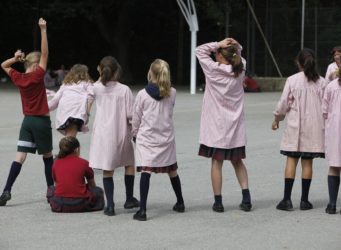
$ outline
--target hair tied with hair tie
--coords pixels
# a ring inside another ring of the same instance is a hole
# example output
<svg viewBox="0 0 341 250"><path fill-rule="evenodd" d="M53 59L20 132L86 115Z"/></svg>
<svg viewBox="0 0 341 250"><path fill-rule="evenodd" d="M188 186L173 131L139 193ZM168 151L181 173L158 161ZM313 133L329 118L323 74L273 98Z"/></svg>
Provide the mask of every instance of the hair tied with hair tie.
<svg viewBox="0 0 341 250"><path fill-rule="evenodd" d="M238 54L234 53L233 56L234 57Z"/></svg>

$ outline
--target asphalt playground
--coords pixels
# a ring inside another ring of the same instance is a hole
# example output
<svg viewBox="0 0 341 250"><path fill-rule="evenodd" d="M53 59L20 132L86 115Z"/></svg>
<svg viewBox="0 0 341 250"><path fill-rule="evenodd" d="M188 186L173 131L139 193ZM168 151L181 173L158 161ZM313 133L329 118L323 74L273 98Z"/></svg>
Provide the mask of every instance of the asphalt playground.
<svg viewBox="0 0 341 250"><path fill-rule="evenodd" d="M341 214L327 215L324 210L328 201L327 176L328 167L323 159L314 160L314 175L310 192L310 200L315 207L310 211L299 211L299 205L301 190L300 167L298 167L292 198L295 210L291 212L278 211L274 208L283 196L283 174L285 158L279 154L279 146L284 124L280 124L280 129L275 132L271 130L272 112L280 95L280 92L254 93L246 93L245 98L246 126L247 130L247 157L245 161L249 175L250 189L253 202L253 210L247 213L237 209L241 199L241 192L232 167L228 161L224 163L223 201L225 208L225 213L214 213L211 208L213 201L210 176L210 160L197 156L201 105L203 94L190 95L188 90L178 90L174 118L176 133L177 154L179 169L186 209L185 213L179 214L172 211L175 198L168 176L160 174L152 175L147 207L148 222L141 222L132 220L135 210L125 210L123 206L125 199L124 176L123 169L119 169L114 175L115 191L116 216L108 217L101 212L69 214L53 214L45 198L46 187L42 159L37 155L29 155L12 190L12 198L5 207L0 207L0 249L27 249L31 250L48 249L219 249L341 249L341 240L340 236ZM0 192L5 184L10 165L14 158L20 125L23 118L19 93L15 88L0 88ZM82 157L88 159L90 134L79 134ZM54 154L58 153L58 143L61 136L55 129L54 124L55 111L51 115L53 123L53 132ZM139 198L139 174L135 176L135 196ZM102 187L102 175L97 171L95 178L98 185ZM90 124L90 129L94 114L92 114Z"/></svg>

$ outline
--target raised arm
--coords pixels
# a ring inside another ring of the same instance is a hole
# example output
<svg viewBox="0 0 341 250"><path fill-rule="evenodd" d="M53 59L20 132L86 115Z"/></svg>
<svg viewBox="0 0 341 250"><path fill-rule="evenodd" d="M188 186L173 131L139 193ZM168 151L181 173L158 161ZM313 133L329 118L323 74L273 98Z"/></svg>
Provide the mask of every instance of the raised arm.
<svg viewBox="0 0 341 250"><path fill-rule="evenodd" d="M24 60L25 56L25 55L21 50L17 50L12 58L8 59L3 62L2 62L1 66L4 71L9 75L10 70L12 69L11 67L14 63L18 62L22 62Z"/></svg>
<svg viewBox="0 0 341 250"><path fill-rule="evenodd" d="M39 25L41 32L41 56L39 64L39 66L45 70L46 70L47 66L48 54L48 49L47 30L47 26L46 21L42 18L40 18L39 21Z"/></svg>
<svg viewBox="0 0 341 250"><path fill-rule="evenodd" d="M206 75L210 73L213 67L214 69L215 65L216 64L218 64L210 57L211 53L216 52L219 47L218 43L216 42L213 42L209 43L203 44L197 47L195 52L201 66L205 74Z"/></svg>

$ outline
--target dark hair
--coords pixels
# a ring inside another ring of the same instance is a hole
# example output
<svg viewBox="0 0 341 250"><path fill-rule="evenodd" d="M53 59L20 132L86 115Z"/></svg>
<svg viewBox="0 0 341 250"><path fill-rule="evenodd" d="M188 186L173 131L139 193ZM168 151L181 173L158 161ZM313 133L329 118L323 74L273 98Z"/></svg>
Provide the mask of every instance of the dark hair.
<svg viewBox="0 0 341 250"><path fill-rule="evenodd" d="M117 81L120 79L121 73L121 67L117 60L114 57L110 56L106 56L101 60L99 65L101 81L103 85L106 85L107 82L112 81Z"/></svg>
<svg viewBox="0 0 341 250"><path fill-rule="evenodd" d="M334 62L334 56L336 52L340 52L341 54L341 46L335 46L330 53L331 55L331 62Z"/></svg>
<svg viewBox="0 0 341 250"><path fill-rule="evenodd" d="M237 77L238 77L240 73L242 73L244 66L242 62L241 56L239 55L237 46L233 45L231 45L225 48L220 48L216 51L219 53L232 65L232 70L236 78Z"/></svg>
<svg viewBox="0 0 341 250"><path fill-rule="evenodd" d="M298 54L296 59L299 64L303 69L305 75L308 79L308 81L311 81L316 82L319 78L319 73L318 75L316 64L314 51L310 49L306 48L303 48Z"/></svg>
<svg viewBox="0 0 341 250"><path fill-rule="evenodd" d="M80 146L80 144L76 137L71 136L67 136L63 138L62 138L59 143L59 148L60 150L57 156L58 159L63 158L69 155L74 153L75 149L79 148Z"/></svg>

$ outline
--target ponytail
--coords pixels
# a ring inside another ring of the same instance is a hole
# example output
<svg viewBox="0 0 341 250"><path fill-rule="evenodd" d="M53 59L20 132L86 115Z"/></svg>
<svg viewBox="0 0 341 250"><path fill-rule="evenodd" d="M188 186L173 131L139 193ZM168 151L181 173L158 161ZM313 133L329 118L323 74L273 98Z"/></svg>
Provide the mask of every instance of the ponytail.
<svg viewBox="0 0 341 250"><path fill-rule="evenodd" d="M156 83L159 87L160 95L162 97L169 97L171 92L171 86L170 71L168 63L165 61L160 59L156 59L151 65L150 70L155 77L156 79ZM147 77L150 78L150 77L151 76Z"/></svg>
<svg viewBox="0 0 341 250"><path fill-rule="evenodd" d="M311 81L316 82L319 78L319 73L318 75L316 64L314 52L310 49L305 48L300 51L297 57L297 60L299 64L303 69L304 73L308 80L309 81Z"/></svg>
<svg viewBox="0 0 341 250"><path fill-rule="evenodd" d="M226 48L219 48L218 51L225 59L227 61L232 65L232 72L233 72L235 77L237 77L243 72L244 68L241 57L238 52L238 48L235 45L231 45Z"/></svg>
<svg viewBox="0 0 341 250"><path fill-rule="evenodd" d="M110 56L105 56L100 62L99 66L100 72L100 76L102 84L105 85L110 81L117 81L120 79L122 70L120 65L114 57Z"/></svg>

